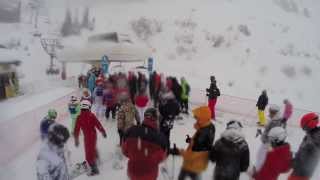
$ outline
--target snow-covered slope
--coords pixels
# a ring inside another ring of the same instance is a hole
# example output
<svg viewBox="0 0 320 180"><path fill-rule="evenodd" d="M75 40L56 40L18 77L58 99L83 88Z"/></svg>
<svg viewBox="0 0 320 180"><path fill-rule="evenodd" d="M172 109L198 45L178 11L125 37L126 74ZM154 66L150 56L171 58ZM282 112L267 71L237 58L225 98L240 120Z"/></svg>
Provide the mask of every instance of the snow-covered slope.
<svg viewBox="0 0 320 180"><path fill-rule="evenodd" d="M243 97L255 99L264 88L268 90L271 102L281 104L284 98L290 98L295 106L310 110L319 111L320 99L318 95L320 87L317 83L320 79L320 40L318 34L320 27L318 19L320 15L320 2L315 0L275 0L265 1L245 0L241 1L229 0L204 0L200 1L186 0L166 0L158 1L148 0L122 1L110 0L106 1L98 0L93 1L75 0L66 1L59 0L45 2L42 9L48 9L40 15L49 18L50 24L41 24L39 28L43 34L50 34L45 31L56 32L64 18L66 8L70 8L74 16L78 12L80 20L85 7L90 6L90 17L96 19L95 31L90 33L98 33L115 31L130 34L133 39L146 44L153 50L156 61L156 69L167 74L187 77L193 87L204 89L208 84L209 75L215 75L223 93ZM11 34L20 36L28 47L30 55L26 59L21 68L26 75L25 79L29 82L35 79L45 79L44 72L49 63L49 57L43 52L38 38L31 37L30 32L34 31L31 24L24 24L16 27L17 31L10 29L3 30ZM75 75L85 71L88 67L81 65L73 65L68 67L69 75ZM30 14L26 7L22 14ZM88 33L84 33L79 38L84 39ZM33 69L36 63L39 68ZM24 6L28 1L24 0Z"/></svg>

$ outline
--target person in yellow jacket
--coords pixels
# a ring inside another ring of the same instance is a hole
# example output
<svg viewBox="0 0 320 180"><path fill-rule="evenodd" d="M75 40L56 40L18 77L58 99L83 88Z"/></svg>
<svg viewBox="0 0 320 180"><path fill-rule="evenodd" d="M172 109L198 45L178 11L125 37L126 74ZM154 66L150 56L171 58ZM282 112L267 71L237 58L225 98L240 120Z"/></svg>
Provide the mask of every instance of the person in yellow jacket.
<svg viewBox="0 0 320 180"><path fill-rule="evenodd" d="M202 106L193 110L193 115L196 120L194 127L196 131L192 138L187 137L186 141L190 145L184 150L173 149L169 151L172 154L180 154L183 158L183 164L179 175L178 180L184 180L189 177L192 180L199 180L203 171L206 170L209 160L208 153L212 148L215 136L215 127L211 121L211 112L208 106Z"/></svg>

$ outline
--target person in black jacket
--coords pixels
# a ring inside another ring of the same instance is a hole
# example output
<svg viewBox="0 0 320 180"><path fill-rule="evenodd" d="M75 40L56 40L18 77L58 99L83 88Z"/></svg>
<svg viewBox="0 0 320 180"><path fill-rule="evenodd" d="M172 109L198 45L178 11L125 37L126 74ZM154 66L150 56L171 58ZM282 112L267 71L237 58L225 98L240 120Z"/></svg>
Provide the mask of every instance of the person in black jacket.
<svg viewBox="0 0 320 180"><path fill-rule="evenodd" d="M263 126L266 124L266 120L264 111L266 107L268 104L268 98L266 90L263 90L261 94L258 99L256 106L258 108L258 112L259 122L257 122L258 125Z"/></svg>
<svg viewBox="0 0 320 180"><path fill-rule="evenodd" d="M316 168L319 162L320 156L320 127L318 127L319 120L319 116L317 114L313 113L308 113L303 116L300 122L301 127L306 133L306 135L300 145L299 149L294 158L293 165L293 171L288 180L306 180L311 179Z"/></svg>
<svg viewBox="0 0 320 180"><path fill-rule="evenodd" d="M171 148L169 153L175 155L181 155L183 158L183 162L181 170L178 177L178 180L184 180L188 178L192 180L199 180L201 177L201 173L207 169L209 158L209 153L212 148L215 136L215 127L211 121L211 113L210 109L206 106L202 106L193 110L193 115L196 121L193 127L197 130L192 137L187 136L186 142L189 143L187 149L179 149L175 146L172 150Z"/></svg>
<svg viewBox="0 0 320 180"><path fill-rule="evenodd" d="M159 112L161 116L160 121L160 131L167 137L167 141L170 146L170 132L173 127L175 117L180 113L180 108L178 103L174 97L173 93L170 91L169 91L163 95L158 108L159 108Z"/></svg>
<svg viewBox="0 0 320 180"><path fill-rule="evenodd" d="M239 180L240 174L241 172L245 172L248 168L250 160L250 156L249 149L248 145L241 131L242 127L241 123L237 121L233 120L229 122L228 121L226 130L222 134L220 139L216 141L216 142L210 153L209 157L211 161L216 163L213 179L216 180Z"/></svg>
<svg viewBox="0 0 320 180"><path fill-rule="evenodd" d="M208 107L210 108L211 112L211 117L214 121L216 119L215 112L215 106L217 102L217 97L220 96L220 91L216 84L216 81L215 76L211 76L210 78L211 84L210 83L210 88L207 88L206 90L207 94L206 94L208 97Z"/></svg>

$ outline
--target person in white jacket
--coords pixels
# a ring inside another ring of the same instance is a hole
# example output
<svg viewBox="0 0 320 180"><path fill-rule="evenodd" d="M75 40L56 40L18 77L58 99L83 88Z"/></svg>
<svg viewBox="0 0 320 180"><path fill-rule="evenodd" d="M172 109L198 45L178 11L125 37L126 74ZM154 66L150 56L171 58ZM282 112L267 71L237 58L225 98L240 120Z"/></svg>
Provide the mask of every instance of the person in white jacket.
<svg viewBox="0 0 320 180"><path fill-rule="evenodd" d="M37 158L36 166L37 174L37 180L70 180L70 177L68 173L67 164L64 154L64 144L66 143L70 136L68 129L62 125L55 123L50 126L48 133L48 139L44 141L39 154Z"/></svg>

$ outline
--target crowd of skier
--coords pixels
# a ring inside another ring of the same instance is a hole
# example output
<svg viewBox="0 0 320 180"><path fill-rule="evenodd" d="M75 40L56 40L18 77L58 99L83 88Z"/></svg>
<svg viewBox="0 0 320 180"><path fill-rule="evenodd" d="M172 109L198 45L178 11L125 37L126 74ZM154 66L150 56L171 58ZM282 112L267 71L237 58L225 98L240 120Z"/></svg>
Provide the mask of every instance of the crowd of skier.
<svg viewBox="0 0 320 180"><path fill-rule="evenodd" d="M316 113L306 113L300 120L300 125L306 134L297 152L293 154L289 143L286 141L287 135L286 130L288 121L292 115L293 107L288 99L284 100L285 109L282 115L278 105L269 105L267 112L268 119L265 115L265 110L268 104L268 97L265 89L257 100L258 118L258 129L257 134L261 139L261 144L257 153L256 161L250 168L250 152L248 144L242 131L243 127L240 121L231 120L226 123L226 127L219 139L215 140L216 133L215 126L216 117L215 106L220 95L220 91L214 76L210 77L210 86L206 89L209 105L197 107L192 110L192 115L195 120L194 127L195 131L193 135L186 137L186 142L190 145L185 149L179 148L170 142L170 132L174 127L174 123L189 115L189 100L191 88L184 77L179 80L175 77L167 77L154 71L149 77L140 72L136 74L133 72L112 74L107 77L98 69L92 69L85 78L81 77L79 85L82 89L81 97L72 96L68 107L71 119L70 134L68 128L55 122L57 113L54 109L50 109L40 126L41 136L44 142L37 160L37 174L38 180L71 180L64 154L64 144L68 141L69 137L73 136L75 147L79 146L79 135L81 130L83 137L86 162L89 166L87 175L99 175L99 163L100 155L97 150L97 130L101 133L103 137L107 139L107 133L101 122L116 120L119 139L119 146L122 150L123 155L128 158L127 173L130 180L156 180L159 175L159 164L169 156L181 156L184 160L177 180L191 179L196 180L201 179L201 175L207 168L209 162L215 163L212 180L238 180L241 173L246 173L252 178L258 180L277 180L281 174L291 172L287 180L309 180L312 176L318 163L320 154L320 128L318 127L319 117Z"/></svg>

